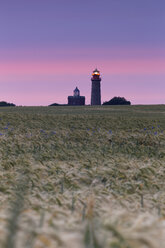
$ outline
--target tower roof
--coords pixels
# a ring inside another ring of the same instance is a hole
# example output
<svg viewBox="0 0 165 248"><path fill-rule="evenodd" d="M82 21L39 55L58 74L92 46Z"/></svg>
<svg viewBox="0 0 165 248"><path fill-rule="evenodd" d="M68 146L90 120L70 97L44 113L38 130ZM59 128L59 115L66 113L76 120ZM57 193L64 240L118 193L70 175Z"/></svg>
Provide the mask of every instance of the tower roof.
<svg viewBox="0 0 165 248"><path fill-rule="evenodd" d="M100 72L97 68L93 71L92 75L96 75L100 76Z"/></svg>
<svg viewBox="0 0 165 248"><path fill-rule="evenodd" d="M76 87L74 91L75 92L79 92L79 89Z"/></svg>
<svg viewBox="0 0 165 248"><path fill-rule="evenodd" d="M73 92L73 96L75 97L79 97L80 95L80 90L76 87L74 91Z"/></svg>
<svg viewBox="0 0 165 248"><path fill-rule="evenodd" d="M93 72L98 72L100 71L96 68Z"/></svg>

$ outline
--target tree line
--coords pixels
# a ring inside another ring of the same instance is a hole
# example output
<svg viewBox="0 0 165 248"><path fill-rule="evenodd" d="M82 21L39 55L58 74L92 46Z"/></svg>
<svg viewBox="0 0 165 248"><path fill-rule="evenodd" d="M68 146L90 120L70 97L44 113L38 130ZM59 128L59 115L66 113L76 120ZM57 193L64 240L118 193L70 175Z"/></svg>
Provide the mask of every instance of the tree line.
<svg viewBox="0 0 165 248"><path fill-rule="evenodd" d="M109 101L105 101L102 105L131 105L131 102L126 100L124 97L115 97L117 96L114 97L110 100ZM16 105L12 103L8 103L4 101L1 101L0 103L0 107L1 107L14 106L12 107L16 106ZM66 104L62 104L54 103L50 105L48 106L69 106Z"/></svg>

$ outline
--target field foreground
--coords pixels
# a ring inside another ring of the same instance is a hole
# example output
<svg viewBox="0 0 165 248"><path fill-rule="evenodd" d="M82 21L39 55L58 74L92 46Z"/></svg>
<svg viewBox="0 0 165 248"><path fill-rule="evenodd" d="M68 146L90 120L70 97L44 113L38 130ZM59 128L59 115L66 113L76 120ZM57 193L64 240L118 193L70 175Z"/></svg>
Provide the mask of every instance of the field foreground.
<svg viewBox="0 0 165 248"><path fill-rule="evenodd" d="M165 242L165 105L156 106L128 106L72 107L28 107L0 108L0 247L7 248L107 248L165 248Z"/></svg>

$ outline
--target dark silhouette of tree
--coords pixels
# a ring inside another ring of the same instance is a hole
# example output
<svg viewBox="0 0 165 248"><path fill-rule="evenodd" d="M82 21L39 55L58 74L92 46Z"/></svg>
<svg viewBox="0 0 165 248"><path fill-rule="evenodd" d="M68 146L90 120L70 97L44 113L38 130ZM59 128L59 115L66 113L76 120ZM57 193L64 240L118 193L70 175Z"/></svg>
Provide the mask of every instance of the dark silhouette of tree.
<svg viewBox="0 0 165 248"><path fill-rule="evenodd" d="M124 97L115 97L117 96L114 97L109 101L103 103L103 105L131 105L131 102L126 100Z"/></svg>
<svg viewBox="0 0 165 248"><path fill-rule="evenodd" d="M0 103L0 107L1 107L14 106L12 107L16 106L16 105L12 103L8 103L4 101L1 101Z"/></svg>
<svg viewBox="0 0 165 248"><path fill-rule="evenodd" d="M48 105L49 106L68 106L68 104L62 104L55 103Z"/></svg>
<svg viewBox="0 0 165 248"><path fill-rule="evenodd" d="M59 106L59 104L57 103L53 103L53 104L48 105L50 106Z"/></svg>

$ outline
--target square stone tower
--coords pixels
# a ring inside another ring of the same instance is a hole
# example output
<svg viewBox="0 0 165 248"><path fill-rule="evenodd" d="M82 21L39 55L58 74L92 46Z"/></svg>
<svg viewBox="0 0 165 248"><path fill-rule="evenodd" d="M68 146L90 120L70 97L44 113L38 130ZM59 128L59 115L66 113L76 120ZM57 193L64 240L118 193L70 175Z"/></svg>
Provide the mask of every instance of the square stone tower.
<svg viewBox="0 0 165 248"><path fill-rule="evenodd" d="M74 91L73 92L73 96L68 96L68 105L85 105L85 96L80 96L80 90L76 87Z"/></svg>

